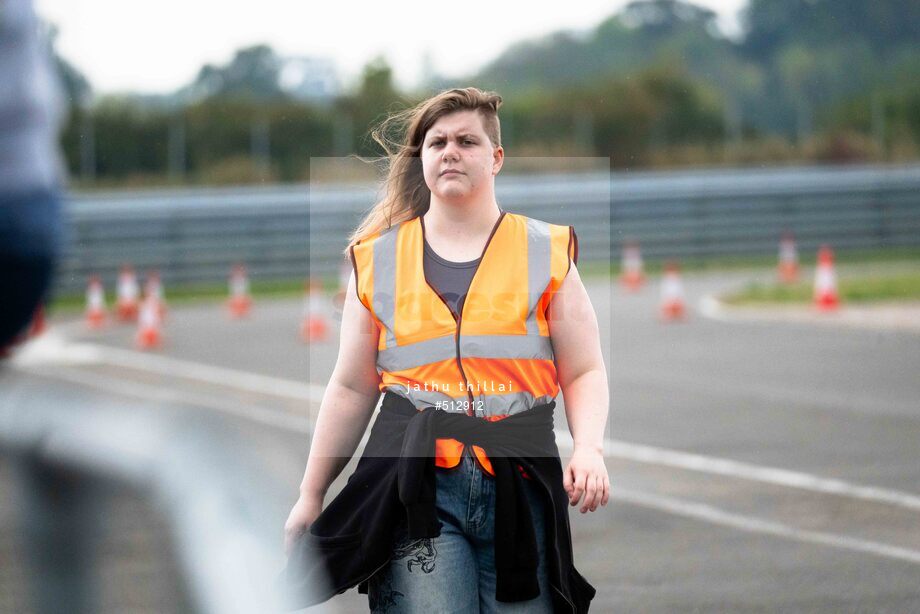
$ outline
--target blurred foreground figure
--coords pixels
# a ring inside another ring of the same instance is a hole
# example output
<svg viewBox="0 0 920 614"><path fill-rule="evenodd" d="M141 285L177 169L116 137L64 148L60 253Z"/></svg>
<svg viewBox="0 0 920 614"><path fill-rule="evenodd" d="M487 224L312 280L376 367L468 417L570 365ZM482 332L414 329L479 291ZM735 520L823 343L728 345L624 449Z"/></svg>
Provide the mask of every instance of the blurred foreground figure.
<svg viewBox="0 0 920 614"><path fill-rule="evenodd" d="M54 262L60 248L62 229L60 210L63 170L57 147L58 130L62 116L60 89L51 66L49 48L41 33L40 25L29 0L1 0L0 5L0 354L25 329L41 304L49 288ZM97 498L86 478L49 464L38 454L26 449L12 455L18 489L15 495L21 507L20 521L32 596L32 611L42 614L63 612L82 614L94 611L91 578L95 536L95 519L99 517ZM14 402L6 407L16 409Z"/></svg>
<svg viewBox="0 0 920 614"><path fill-rule="evenodd" d="M63 180L63 168L57 146L58 131L62 116L62 100L56 74L52 71L48 45L41 35L40 25L29 0L3 0L0 4L0 297L0 350L27 326L49 287L54 261L59 251L61 238L60 197Z"/></svg>

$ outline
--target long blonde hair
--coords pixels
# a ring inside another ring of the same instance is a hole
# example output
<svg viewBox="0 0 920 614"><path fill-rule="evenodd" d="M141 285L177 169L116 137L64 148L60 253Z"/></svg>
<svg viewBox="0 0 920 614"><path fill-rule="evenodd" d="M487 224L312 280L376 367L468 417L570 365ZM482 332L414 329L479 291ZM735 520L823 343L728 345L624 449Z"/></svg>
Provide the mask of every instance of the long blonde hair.
<svg viewBox="0 0 920 614"><path fill-rule="evenodd" d="M384 229L424 214L430 206L430 191L423 177L420 153L426 132L443 116L457 111L476 110L482 116L484 129L494 148L501 145L500 125L497 113L503 100L497 93L484 91L473 87L446 90L414 106L389 116L372 130L371 136L385 150L386 176L382 186L384 195L372 208L349 237L346 254L355 243Z"/></svg>

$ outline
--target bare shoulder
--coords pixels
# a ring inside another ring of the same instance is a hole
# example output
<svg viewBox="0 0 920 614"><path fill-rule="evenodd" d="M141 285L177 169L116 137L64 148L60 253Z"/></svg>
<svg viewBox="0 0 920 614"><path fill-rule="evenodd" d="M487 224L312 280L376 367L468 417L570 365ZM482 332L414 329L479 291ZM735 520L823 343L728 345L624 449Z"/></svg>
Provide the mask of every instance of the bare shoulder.
<svg viewBox="0 0 920 614"><path fill-rule="evenodd" d="M555 344L557 336L570 336L576 333L589 332L597 328L596 316L587 291L576 265L572 263L570 269L550 301L547 317L551 336Z"/></svg>

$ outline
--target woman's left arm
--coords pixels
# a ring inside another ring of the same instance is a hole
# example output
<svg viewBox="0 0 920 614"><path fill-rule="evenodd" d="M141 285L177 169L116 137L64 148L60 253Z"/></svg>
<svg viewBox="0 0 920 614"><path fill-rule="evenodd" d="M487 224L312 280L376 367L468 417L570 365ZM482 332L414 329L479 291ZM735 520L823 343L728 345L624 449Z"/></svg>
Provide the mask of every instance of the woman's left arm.
<svg viewBox="0 0 920 614"><path fill-rule="evenodd" d="M563 393L567 419L574 442L573 455L564 472L564 486L572 506L577 505L584 494L581 512L595 511L598 505L606 505L609 498L609 479L603 455L603 445L609 405L608 380L601 350L597 318L589 297L576 268L574 264L550 302L547 318L554 353L558 379Z"/></svg>

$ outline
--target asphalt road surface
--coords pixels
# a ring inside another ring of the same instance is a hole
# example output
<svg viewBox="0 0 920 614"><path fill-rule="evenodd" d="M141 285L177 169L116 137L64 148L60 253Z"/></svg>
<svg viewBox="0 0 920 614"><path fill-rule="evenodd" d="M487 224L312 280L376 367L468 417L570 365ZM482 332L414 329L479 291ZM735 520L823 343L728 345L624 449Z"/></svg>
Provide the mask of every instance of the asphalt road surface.
<svg viewBox="0 0 920 614"><path fill-rule="evenodd" d="M591 514L571 510L577 567L598 590L592 609L599 612L920 612L920 335L898 330L874 330L771 321L721 321L705 318L697 307L702 296L769 273L739 272L686 276L689 315L683 323L664 323L657 317L658 287L651 283L635 295L591 279L588 286L599 320L612 393L606 455L612 488L610 504ZM91 332L80 321L58 324L54 339L63 353L47 352L16 363L16 372L51 385L98 392L114 400L165 403L212 416L243 431L273 480L289 487L290 499L278 507L279 548L285 509L294 502L308 452L309 428L337 354L336 330L327 342L307 345L299 339L302 301L257 302L249 319L231 322L221 304L171 308L165 323L163 348L151 357L133 350L133 329L117 325ZM353 590L328 602L326 610L349 612L366 609L366 598ZM567 431L561 395L555 419L561 451L568 452Z"/></svg>

